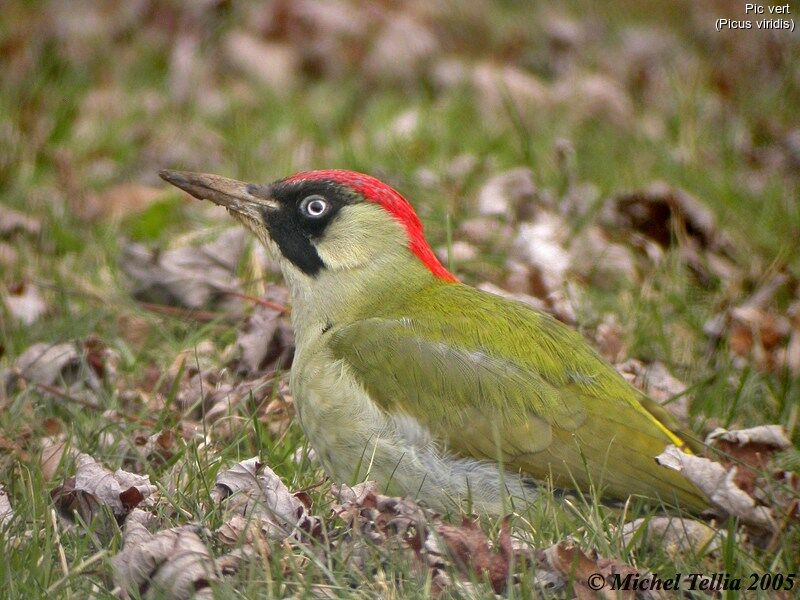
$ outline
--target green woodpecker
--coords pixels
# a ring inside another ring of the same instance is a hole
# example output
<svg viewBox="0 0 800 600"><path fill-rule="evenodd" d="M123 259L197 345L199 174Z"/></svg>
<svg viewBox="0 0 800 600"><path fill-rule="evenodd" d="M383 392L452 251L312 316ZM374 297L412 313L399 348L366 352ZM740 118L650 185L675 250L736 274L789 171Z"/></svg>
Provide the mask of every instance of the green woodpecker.
<svg viewBox="0 0 800 600"><path fill-rule="evenodd" d="M684 445L669 414L630 385L574 331L554 319L523 304L463 285L441 265L425 240L422 225L411 205L395 190L371 176L344 170L320 170L300 173L268 185L250 184L208 174L162 171L161 177L192 195L221 205L253 232L279 262L291 296L296 348L290 383L300 424L326 471L334 480L348 482L365 478L376 479L386 492L417 498L442 511L468 501L475 510L492 513L508 510L507 498L533 499L545 481L557 488L596 489L615 499L638 495L699 511L707 505L704 496L678 473L658 465L654 459L668 444Z"/></svg>

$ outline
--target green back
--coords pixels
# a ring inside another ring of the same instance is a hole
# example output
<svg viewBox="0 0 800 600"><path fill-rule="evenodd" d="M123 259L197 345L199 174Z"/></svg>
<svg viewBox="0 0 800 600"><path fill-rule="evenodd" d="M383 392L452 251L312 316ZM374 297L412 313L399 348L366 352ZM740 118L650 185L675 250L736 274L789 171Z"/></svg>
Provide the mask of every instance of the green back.
<svg viewBox="0 0 800 600"><path fill-rule="evenodd" d="M702 509L706 504L699 492L680 475L656 464L654 459L669 443L682 444L667 413L631 386L573 330L549 316L524 305L460 284L447 284L436 281L399 300L369 306L369 317L332 330L330 345L335 357L345 361L376 403L388 412L409 414L427 427L451 452L480 459L501 460L506 467L540 479L551 478L555 486L587 489L592 483L616 498L636 493Z"/></svg>

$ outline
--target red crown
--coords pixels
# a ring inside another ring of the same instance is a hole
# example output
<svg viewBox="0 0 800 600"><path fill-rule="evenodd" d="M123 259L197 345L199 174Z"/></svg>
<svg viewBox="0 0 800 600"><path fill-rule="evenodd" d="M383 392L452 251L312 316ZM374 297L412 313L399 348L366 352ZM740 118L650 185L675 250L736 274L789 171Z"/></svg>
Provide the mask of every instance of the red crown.
<svg viewBox="0 0 800 600"><path fill-rule="evenodd" d="M424 236L423 225L410 203L396 190L372 176L347 170L339 170L333 169L301 172L283 180L287 182L291 182L303 180L325 180L346 186L358 193L366 200L379 204L405 227L408 235L408 247L436 277L446 281L457 281L456 277L445 268L433 253Z"/></svg>

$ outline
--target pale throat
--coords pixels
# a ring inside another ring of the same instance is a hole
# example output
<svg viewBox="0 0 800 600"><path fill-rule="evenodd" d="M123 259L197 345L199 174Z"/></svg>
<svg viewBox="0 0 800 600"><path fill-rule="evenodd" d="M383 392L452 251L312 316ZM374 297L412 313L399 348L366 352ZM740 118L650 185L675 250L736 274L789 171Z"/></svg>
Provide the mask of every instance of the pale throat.
<svg viewBox="0 0 800 600"><path fill-rule="evenodd" d="M339 269L325 268L315 276L308 276L286 259L279 259L285 282L289 288L292 307L292 323L299 340L312 332L324 330L337 325L373 316L376 308L384 307L413 290L419 289L431 283L434 278L424 265L415 260L408 260L409 253L404 248L403 253L381 255L366 263Z"/></svg>

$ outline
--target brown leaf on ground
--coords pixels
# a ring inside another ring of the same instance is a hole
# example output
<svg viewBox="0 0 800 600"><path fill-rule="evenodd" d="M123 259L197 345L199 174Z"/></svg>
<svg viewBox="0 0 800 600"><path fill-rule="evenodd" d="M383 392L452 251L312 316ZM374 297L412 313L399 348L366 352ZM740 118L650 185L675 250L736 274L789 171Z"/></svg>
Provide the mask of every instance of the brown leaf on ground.
<svg viewBox="0 0 800 600"><path fill-rule="evenodd" d="M570 118L580 121L585 120L598 120L609 121L620 127L629 126L633 121L634 116L632 103L626 91L612 78L599 73L583 72L571 72L556 80L552 88L551 95L553 103L567 107Z"/></svg>
<svg viewBox="0 0 800 600"><path fill-rule="evenodd" d="M423 23L413 17L413 15L398 12L387 16L364 60L363 70L369 77L379 80L401 82L412 82L418 78L423 67L438 51L439 43L434 33Z"/></svg>
<svg viewBox="0 0 800 600"><path fill-rule="evenodd" d="M605 314L602 318L595 331L594 337L595 345L602 355L611 363L617 363L622 360L629 354L624 339L624 332L617 316L613 314Z"/></svg>
<svg viewBox="0 0 800 600"><path fill-rule="evenodd" d="M753 495L755 490L758 478L762 476L768 464L775 454L792 446L782 426L776 425L764 425L744 430L728 431L722 428L717 428L707 436L706 443L723 451L718 457L719 462L729 468L736 467L734 481L737 486L749 494Z"/></svg>
<svg viewBox="0 0 800 600"><path fill-rule="evenodd" d="M239 432L249 411L256 409L259 421L266 424L273 436L280 435L289 425L294 415L292 398L271 372L261 377L232 384L222 384L206 396L205 403L207 407L203 416L204 422L209 425L211 434L217 439L227 439ZM279 385L279 391L274 391L274 385Z"/></svg>
<svg viewBox="0 0 800 600"><path fill-rule="evenodd" d="M643 392L649 397L666 408L670 413L682 422L688 422L689 416L690 396L686 392L687 386L672 375L664 364L659 361L645 364L636 359L629 359L624 362L615 366L619 373L628 381Z"/></svg>
<svg viewBox="0 0 800 600"><path fill-rule="evenodd" d="M0 530L14 519L14 512L7 494L2 483L0 483Z"/></svg>
<svg viewBox="0 0 800 600"><path fill-rule="evenodd" d="M222 44L224 55L228 62L252 79L280 96L288 95L295 85L299 72L299 57L296 48L281 42L271 42L263 40L241 31L233 31L227 35Z"/></svg>
<svg viewBox="0 0 800 600"><path fill-rule="evenodd" d="M234 273L244 248L247 233L240 227L233 227L224 231L216 240L197 246L185 246L163 251L150 250L138 243L129 243L123 249L120 265L132 283L134 297L142 301L196 309L216 307L239 310L242 301L229 293L242 293L240 282Z"/></svg>
<svg viewBox="0 0 800 600"><path fill-rule="evenodd" d="M511 250L511 257L519 261L531 269L530 282L532 294L545 299L549 293L563 288L570 265L571 257L566 245L570 229L561 216L551 211L539 211L534 220L520 223Z"/></svg>
<svg viewBox="0 0 800 600"><path fill-rule="evenodd" d="M202 530L192 524L151 533L147 527L153 520L152 515L135 508L126 518L123 530L123 549L111 560L114 583L123 590L148 597L162 597L176 599L197 598L199 593L206 591L219 577L214 559L199 534Z"/></svg>
<svg viewBox="0 0 800 600"><path fill-rule="evenodd" d="M630 248L626 245L616 243L611 240L607 233L597 226L592 225L583 228L569 241L568 250L570 257L570 270L574 275L596 287L607 288L615 282L624 281L635 281L638 276L638 270L635 258Z"/></svg>
<svg viewBox="0 0 800 600"><path fill-rule="evenodd" d="M138 350L143 348L151 331L151 325L148 320L139 316L131 314L123 314L118 317L117 322L121 335L126 342L130 344L133 348Z"/></svg>
<svg viewBox="0 0 800 600"><path fill-rule="evenodd" d="M34 323L46 313L47 309L47 305L39 292L38 287L30 283L23 282L3 291L2 297L10 315L16 320L24 325L29 326Z"/></svg>
<svg viewBox="0 0 800 600"><path fill-rule="evenodd" d="M512 541L508 519L502 522L497 542L493 544L481 529L477 521L465 520L460 526L443 523L437 514L421 507L412 500L380 494L376 483L368 481L351 487L346 485L333 486L331 490L338 503L332 506L332 513L345 522L348 533L337 536L329 531L338 544L349 544L348 554L360 555L364 548L360 544L362 540L368 541L371 546L387 553L413 551L419 569L426 570L434 582L434 589L438 592L448 589L457 594L472 586L471 580L476 577L487 582L496 593L502 592L514 575L511 569L528 563L533 555L529 548L515 547ZM446 571L451 567L465 579L453 579Z"/></svg>
<svg viewBox="0 0 800 600"><path fill-rule="evenodd" d="M65 453L71 458L75 458L80 454L77 449L73 448L65 436L62 434L43 438L40 461L42 475L45 480L52 480L56 475L64 457Z"/></svg>
<svg viewBox="0 0 800 600"><path fill-rule="evenodd" d="M331 491L334 497L338 500L340 508L347 504L356 505L362 505L369 494L376 495L379 491L379 487L376 481L366 481L353 486L349 486L345 484L341 484L332 486Z"/></svg>
<svg viewBox="0 0 800 600"><path fill-rule="evenodd" d="M162 188L133 183L122 183L97 193L88 194L84 201L76 204L77 213L79 217L87 220L100 219L118 219L144 211L147 207L156 201L167 196L170 192Z"/></svg>
<svg viewBox="0 0 800 600"><path fill-rule="evenodd" d="M703 522L679 517L656 517L652 518L642 518L626 523L622 529L623 542L627 545L636 537L646 542L649 548L661 548L671 557L678 558L688 553L712 553L720 547L722 532L714 529Z"/></svg>
<svg viewBox="0 0 800 600"><path fill-rule="evenodd" d="M69 386L77 380L76 373L80 370L81 358L74 344L68 343L57 344L37 343L28 348L17 360L15 367L26 381L36 384L55 385L63 381Z"/></svg>
<svg viewBox="0 0 800 600"><path fill-rule="evenodd" d="M52 397L94 407L99 406L98 396L101 394L104 380L113 380L119 358L116 352L108 348L98 338L90 337L82 343L65 343L52 345L45 343L37 343L28 348L17 360L13 368L6 377L5 385L7 390L12 390L22 382L36 387L39 392Z"/></svg>
<svg viewBox="0 0 800 600"><path fill-rule="evenodd" d="M474 217L461 222L457 231L457 237L464 238L469 242L477 246L489 247L495 250L499 253L505 252L510 241L513 235L513 229L511 225L503 223L498 218L490 217Z"/></svg>
<svg viewBox="0 0 800 600"><path fill-rule="evenodd" d="M488 179L478 193L477 210L482 217L502 217L509 221L516 221L517 215L524 204L532 202L536 197L537 189L534 183L532 171L526 167L519 167L496 174Z"/></svg>
<svg viewBox="0 0 800 600"><path fill-rule="evenodd" d="M701 248L715 248L727 246L729 242L720 233L714 215L699 199L680 189L673 188L662 182L656 182L648 188L617 196L606 209L605 217L612 224L620 228L636 230L659 243L664 248L671 246L676 236L683 232L697 239Z"/></svg>
<svg viewBox="0 0 800 600"><path fill-rule="evenodd" d="M450 556L454 561L456 568L463 573L473 573L480 579L484 578L488 579L495 593L501 594L505 589L508 582L513 551L511 545L508 521L504 520L501 526L501 530L497 549L493 549L489 540L476 521L465 519L460 526L455 526L443 524L436 526L436 532L441 538Z"/></svg>
<svg viewBox="0 0 800 600"><path fill-rule="evenodd" d="M587 555L571 541L565 540L544 550L539 553L539 569L544 569L557 575L562 579L561 586L571 581L577 599L590 599L600 597L609 599L630 598L635 598L635 591L615 591L610 588L615 575L623 578L629 574L638 575L640 571L616 559L605 559L598 556L596 552ZM605 587L598 591L594 591L587 585L598 573L605 579Z"/></svg>
<svg viewBox="0 0 800 600"><path fill-rule="evenodd" d="M292 327L281 310L274 306L258 304L238 335L236 343L241 356L241 370L245 373L253 373L280 368L286 369L290 366L294 348L294 339ZM263 300L285 306L288 301L288 291L284 286L270 285Z"/></svg>
<svg viewBox="0 0 800 600"><path fill-rule="evenodd" d="M503 122L499 116L508 114L510 106L518 115L525 117L537 114L551 103L551 89L534 74L511 65L501 65L485 62L473 67L461 66L462 74L450 75L444 70L453 71L454 64L441 62L435 67L434 79L445 85L462 85L465 77L476 91L478 104L484 116L489 123Z"/></svg>
<svg viewBox="0 0 800 600"><path fill-rule="evenodd" d="M54 489L51 494L59 510L68 518L75 509L88 523L102 504L108 506L118 519L124 516L141 503L152 504L152 496L158 490L149 482L149 476L135 474L119 469L112 473L88 455L81 454L76 457L77 468L75 476L70 478L62 485Z"/></svg>
<svg viewBox="0 0 800 600"><path fill-rule="evenodd" d="M12 245L6 242L0 241L0 266L5 267L12 267L17 263L18 255L16 248Z"/></svg>
<svg viewBox="0 0 800 600"><path fill-rule="evenodd" d="M738 517L745 523L764 530L773 530L776 523L772 510L768 507L759 505L755 499L735 484L737 468L726 469L722 464L703 457L686 454L671 444L655 459L659 464L680 472L700 490L709 500L713 508L722 514Z"/></svg>
<svg viewBox="0 0 800 600"><path fill-rule="evenodd" d="M31 235L38 235L41 229L41 224L39 220L25 214L4 206L0 206L0 237L8 237L16 233L23 233Z"/></svg>
<svg viewBox="0 0 800 600"><path fill-rule="evenodd" d="M739 274L729 257L733 243L719 230L714 213L697 198L685 191L657 181L648 188L617 196L603 208L601 219L605 224L623 232L635 233L631 240L637 246L637 235L654 242L662 249L670 248L676 243L686 264L704 280L710 273L726 281Z"/></svg>
<svg viewBox="0 0 800 600"><path fill-rule="evenodd" d="M177 443L178 439L178 435L174 429L166 429L149 435L141 434L135 437L133 447L140 458L141 462L152 467L157 467L166 463L172 458L178 449Z"/></svg>
<svg viewBox="0 0 800 600"><path fill-rule="evenodd" d="M240 516L258 521L260 528L269 539L281 540L293 534L298 538L300 531L310 532L316 528L316 517L311 516L302 501L292 494L278 476L268 467L254 457L239 463L217 475L215 486L211 494L213 500L217 502L225 501L226 513L230 516ZM237 529L230 524L231 531Z"/></svg>
<svg viewBox="0 0 800 600"><path fill-rule="evenodd" d="M704 326L704 331L714 345L726 340L734 362L740 368L752 364L762 372L780 372L787 367L793 375L800 372L800 302L793 302L783 314L775 305L775 298L782 293L794 293L798 281L790 274L780 271L770 275L758 283L751 295L735 306L726 308L707 321Z"/></svg>

